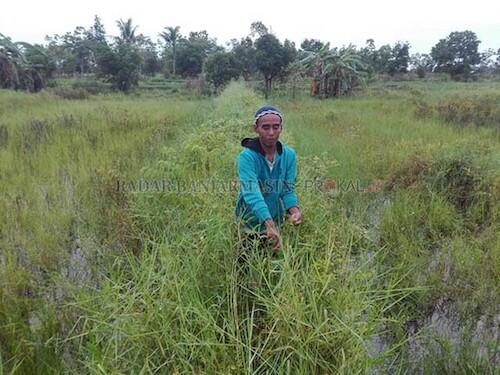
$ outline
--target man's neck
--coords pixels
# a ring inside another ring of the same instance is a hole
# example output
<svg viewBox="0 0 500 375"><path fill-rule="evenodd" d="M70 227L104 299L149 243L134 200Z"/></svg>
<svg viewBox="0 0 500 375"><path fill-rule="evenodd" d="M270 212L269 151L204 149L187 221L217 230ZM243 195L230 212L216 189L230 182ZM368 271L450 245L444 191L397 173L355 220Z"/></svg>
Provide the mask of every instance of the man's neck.
<svg viewBox="0 0 500 375"><path fill-rule="evenodd" d="M269 159L273 159L276 151L276 144L270 147L263 144L259 137L259 141L262 148L264 152L266 157Z"/></svg>

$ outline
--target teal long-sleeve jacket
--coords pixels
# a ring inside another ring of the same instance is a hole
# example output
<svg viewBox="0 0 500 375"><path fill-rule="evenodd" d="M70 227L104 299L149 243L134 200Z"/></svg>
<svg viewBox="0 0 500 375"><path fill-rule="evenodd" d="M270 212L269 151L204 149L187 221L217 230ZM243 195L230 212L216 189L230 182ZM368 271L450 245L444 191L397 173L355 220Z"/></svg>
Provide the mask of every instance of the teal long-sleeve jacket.
<svg viewBox="0 0 500 375"><path fill-rule="evenodd" d="M265 228L264 222L270 218L278 225L282 224L286 211L293 207L298 207L298 201L295 189L297 173L296 155L293 149L278 141L272 172L265 158L265 154L261 146L258 138L244 138L241 143L244 149L238 156L237 165L240 189L235 211L237 219L239 219L245 228L263 232Z"/></svg>

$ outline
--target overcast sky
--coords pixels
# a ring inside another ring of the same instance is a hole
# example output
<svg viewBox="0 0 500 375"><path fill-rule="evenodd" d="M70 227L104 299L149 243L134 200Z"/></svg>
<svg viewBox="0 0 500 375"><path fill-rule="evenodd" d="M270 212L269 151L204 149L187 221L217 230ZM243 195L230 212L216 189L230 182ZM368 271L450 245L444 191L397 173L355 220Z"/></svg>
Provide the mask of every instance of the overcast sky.
<svg viewBox="0 0 500 375"><path fill-rule="evenodd" d="M116 20L131 18L138 27L138 32L150 36L155 42L165 26L181 25L181 33L187 34L191 31L205 30L221 44L233 39L248 35L251 22L259 20L271 27L273 32L282 40L286 38L294 40L298 47L304 38L315 38L331 42L332 47L353 43L360 47L371 37L377 46L388 43L392 44L399 40L409 41L412 47L410 52L429 52L433 45L453 31L473 30L481 41L480 50L500 48L500 0L490 0L460 1L456 0L423 0L411 1L397 0L345 1L321 0L289 1L253 0L249 1L225 0L138 1L92 0L77 1L59 0L0 0L0 32L10 37L15 41L26 41L32 43L43 43L45 35L62 34L72 30L77 26L90 27L95 14L99 15L105 26L107 34L117 35Z"/></svg>

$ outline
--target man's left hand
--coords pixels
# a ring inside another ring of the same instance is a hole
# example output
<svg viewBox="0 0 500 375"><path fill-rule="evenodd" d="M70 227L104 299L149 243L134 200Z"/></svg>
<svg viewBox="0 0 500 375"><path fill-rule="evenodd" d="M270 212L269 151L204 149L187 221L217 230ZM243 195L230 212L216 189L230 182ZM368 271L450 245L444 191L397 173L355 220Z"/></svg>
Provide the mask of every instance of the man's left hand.
<svg viewBox="0 0 500 375"><path fill-rule="evenodd" d="M301 219L301 214L300 210L296 207L293 207L289 209L290 216L290 220L294 225L298 225L301 224L302 220Z"/></svg>

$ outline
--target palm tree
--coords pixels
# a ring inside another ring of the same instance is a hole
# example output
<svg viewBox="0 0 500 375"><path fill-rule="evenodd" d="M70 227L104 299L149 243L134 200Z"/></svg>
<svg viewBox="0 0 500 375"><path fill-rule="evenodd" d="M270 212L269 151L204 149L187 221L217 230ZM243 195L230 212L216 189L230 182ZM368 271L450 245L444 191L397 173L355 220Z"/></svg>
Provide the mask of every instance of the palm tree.
<svg viewBox="0 0 500 375"><path fill-rule="evenodd" d="M132 26L132 20L130 17L127 21L123 21L122 19L116 22L120 32L120 36L119 38L126 43L131 44L135 43L136 39L135 33L138 26Z"/></svg>
<svg viewBox="0 0 500 375"><path fill-rule="evenodd" d="M172 69L171 71L174 76L176 75L176 49L177 43L181 36L180 31L180 26L176 26L174 27L165 27L165 31L159 34L165 41L167 45L172 47L173 56Z"/></svg>

